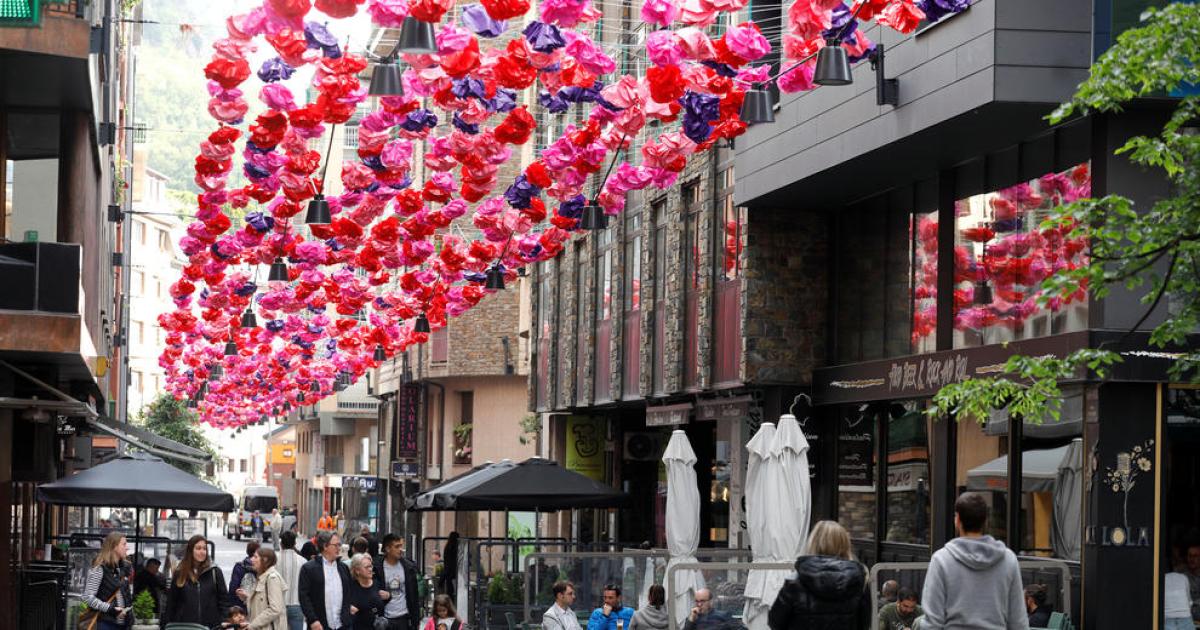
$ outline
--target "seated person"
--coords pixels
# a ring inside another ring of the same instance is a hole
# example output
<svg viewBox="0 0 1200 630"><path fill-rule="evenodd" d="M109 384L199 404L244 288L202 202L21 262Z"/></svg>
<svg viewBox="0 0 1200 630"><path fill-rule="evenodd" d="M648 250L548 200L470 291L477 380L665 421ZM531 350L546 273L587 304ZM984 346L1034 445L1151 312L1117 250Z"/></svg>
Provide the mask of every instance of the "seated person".
<svg viewBox="0 0 1200 630"><path fill-rule="evenodd" d="M883 606L879 612L879 630L912 630L915 620L923 614L921 607L917 604L917 594L909 588L899 588L896 594L896 600Z"/></svg>
<svg viewBox="0 0 1200 630"><path fill-rule="evenodd" d="M878 602L878 607L881 609L888 604L896 602L899 585L897 581L893 580L887 580L882 585L880 593L880 598Z"/></svg>
<svg viewBox="0 0 1200 630"><path fill-rule="evenodd" d="M621 587L612 583L605 587L603 594L604 604L600 607L595 609L591 615L586 630L618 630L618 619L622 628L628 628L634 613L634 609L621 605Z"/></svg>
<svg viewBox="0 0 1200 630"><path fill-rule="evenodd" d="M695 591L694 601L695 605L683 625L683 630L720 630L737 628L741 626L735 623L729 614L714 608L711 591L705 587Z"/></svg>
<svg viewBox="0 0 1200 630"><path fill-rule="evenodd" d="M1032 584L1024 588L1025 604L1029 615L1028 620L1030 628L1047 628L1052 611L1052 607L1046 605L1047 594L1046 587L1040 584Z"/></svg>

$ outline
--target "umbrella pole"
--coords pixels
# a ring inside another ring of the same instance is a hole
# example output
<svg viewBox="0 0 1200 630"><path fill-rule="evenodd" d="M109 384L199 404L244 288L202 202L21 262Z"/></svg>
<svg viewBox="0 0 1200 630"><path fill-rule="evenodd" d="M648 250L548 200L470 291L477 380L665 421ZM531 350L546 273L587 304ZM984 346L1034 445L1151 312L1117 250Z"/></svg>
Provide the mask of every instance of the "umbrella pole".
<svg viewBox="0 0 1200 630"><path fill-rule="evenodd" d="M140 523L141 507L135 509L135 559L137 558L140 552L141 532Z"/></svg>

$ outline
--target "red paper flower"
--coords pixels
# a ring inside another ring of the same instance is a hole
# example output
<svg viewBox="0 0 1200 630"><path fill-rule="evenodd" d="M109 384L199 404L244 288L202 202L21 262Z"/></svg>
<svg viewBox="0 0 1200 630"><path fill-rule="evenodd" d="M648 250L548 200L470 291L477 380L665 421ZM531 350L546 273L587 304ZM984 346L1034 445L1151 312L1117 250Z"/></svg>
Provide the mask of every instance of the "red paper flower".
<svg viewBox="0 0 1200 630"><path fill-rule="evenodd" d="M209 79L216 82L225 89L232 89L236 87L248 78L251 72L248 62L244 59L231 60L224 58L215 58L205 66L205 76Z"/></svg>
<svg viewBox="0 0 1200 630"><path fill-rule="evenodd" d="M440 22L446 13L453 5L453 0L418 0L410 4L409 15L420 21L436 24Z"/></svg>
<svg viewBox="0 0 1200 630"><path fill-rule="evenodd" d="M995 236L994 230L987 226L982 225L974 227L966 228L959 230L963 238L971 242L982 243L992 240Z"/></svg>
<svg viewBox="0 0 1200 630"><path fill-rule="evenodd" d="M478 41L473 36L467 46L462 50L456 53L441 56L440 65L447 74L454 78L461 78L480 66L480 58Z"/></svg>
<svg viewBox="0 0 1200 630"><path fill-rule="evenodd" d="M316 0L315 5L318 10L333 18L345 18L352 17L357 11L358 5L362 4L364 0Z"/></svg>
<svg viewBox="0 0 1200 630"><path fill-rule="evenodd" d="M303 31L283 27L279 32L265 36L267 40L285 62L295 67L306 63L303 56L307 49L307 43Z"/></svg>
<svg viewBox="0 0 1200 630"><path fill-rule="evenodd" d="M544 163L539 160L533 162L526 168L525 173L527 180L534 185L540 188L548 188L552 185L552 180L546 168Z"/></svg>
<svg viewBox="0 0 1200 630"><path fill-rule="evenodd" d="M494 135L497 141L508 144L519 145L526 143L536 126L536 122L526 107L522 105L510 112L502 123L495 128Z"/></svg>
<svg viewBox="0 0 1200 630"><path fill-rule="evenodd" d="M292 18L300 18L307 14L311 7L310 0L268 0L268 4L272 10L282 16Z"/></svg>
<svg viewBox="0 0 1200 630"><path fill-rule="evenodd" d="M666 66L650 66L646 72L646 78L652 100L659 103L668 103L673 102L682 97L685 91L685 85L679 68L673 64Z"/></svg>
<svg viewBox="0 0 1200 630"><path fill-rule="evenodd" d="M495 20L505 20L518 17L523 15L530 9L530 3L526 0L482 0L482 4L485 10L490 17Z"/></svg>

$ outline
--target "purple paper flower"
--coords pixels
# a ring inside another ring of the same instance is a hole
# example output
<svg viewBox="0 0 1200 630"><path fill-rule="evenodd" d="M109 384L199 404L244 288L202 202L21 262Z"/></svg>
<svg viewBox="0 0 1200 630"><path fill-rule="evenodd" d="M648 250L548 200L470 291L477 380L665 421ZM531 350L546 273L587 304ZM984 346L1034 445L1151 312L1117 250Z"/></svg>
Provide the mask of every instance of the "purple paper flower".
<svg viewBox="0 0 1200 630"><path fill-rule="evenodd" d="M273 333L279 333L284 329L285 325L283 320L279 319L274 319L266 322L265 326L267 330Z"/></svg>
<svg viewBox="0 0 1200 630"><path fill-rule="evenodd" d="M245 162L243 167L244 173L248 179L256 181L268 178L271 174L271 172L265 169L259 167L247 161Z"/></svg>
<svg viewBox="0 0 1200 630"><path fill-rule="evenodd" d="M714 70L717 74L719 76L730 78L735 78L738 74L737 70L726 64L709 60L703 60L701 64Z"/></svg>
<svg viewBox="0 0 1200 630"><path fill-rule="evenodd" d="M482 80L469 77L465 77L461 79L453 79L451 91L458 99L465 99L469 97L474 97L482 101L487 99L486 89Z"/></svg>
<svg viewBox="0 0 1200 630"><path fill-rule="evenodd" d="M249 212L245 218L247 223L256 230L260 232L265 232L271 230L274 225L274 218L265 215L263 212Z"/></svg>
<svg viewBox="0 0 1200 630"><path fill-rule="evenodd" d="M264 62L257 73L258 78L265 83L270 83L289 79L296 70L279 57L274 57Z"/></svg>
<svg viewBox="0 0 1200 630"><path fill-rule="evenodd" d="M862 54L855 55L848 52L847 58L850 63L856 63L871 56L876 49L876 45L873 41L869 46L862 51ZM857 38L861 36L861 32L856 32L846 41L856 44L857 42Z"/></svg>
<svg viewBox="0 0 1200 630"><path fill-rule="evenodd" d="M361 159L363 164L376 171L384 170L386 168L383 164L379 156L368 156Z"/></svg>
<svg viewBox="0 0 1200 630"><path fill-rule="evenodd" d="M400 125L405 130L416 133L422 131L423 127L431 129L437 125L438 119L436 115L427 109L420 108L409 113L406 118Z"/></svg>
<svg viewBox="0 0 1200 630"><path fill-rule="evenodd" d="M559 96L553 95L545 91L543 91L538 94L539 104L553 114L560 114L565 112L569 109L569 104Z"/></svg>
<svg viewBox="0 0 1200 630"><path fill-rule="evenodd" d="M497 88L494 98L482 101L488 111L502 113L506 113L511 111L516 108L516 95L515 91L507 88Z"/></svg>
<svg viewBox="0 0 1200 630"><path fill-rule="evenodd" d="M518 176L505 192L504 196L509 205L518 209L525 209L530 207L532 198L541 194L541 190L528 181L525 175L523 174Z"/></svg>
<svg viewBox="0 0 1200 630"><path fill-rule="evenodd" d="M955 14L966 10L970 5L970 0L917 0L917 5L926 15L928 22L935 22L950 14Z"/></svg>
<svg viewBox="0 0 1200 630"><path fill-rule="evenodd" d="M234 291L239 296L244 297L248 297L254 294L257 290L255 283L247 281L247 282Z"/></svg>
<svg viewBox="0 0 1200 630"><path fill-rule="evenodd" d="M463 273L463 279L469 282L476 283L483 283L487 280L487 276L485 273L468 271Z"/></svg>
<svg viewBox="0 0 1200 630"><path fill-rule="evenodd" d="M589 88L584 88L576 86L567 86L558 90L557 97L570 103L576 103L595 102L599 95L599 91Z"/></svg>
<svg viewBox="0 0 1200 630"><path fill-rule="evenodd" d="M533 21L522 32L533 50L543 53L549 53L566 45L565 41L557 27L551 24L547 24L537 21Z"/></svg>
<svg viewBox="0 0 1200 630"><path fill-rule="evenodd" d="M490 38L497 37L507 30L508 20L495 20L491 18L481 4L471 4L462 9L461 23L465 27L481 37Z"/></svg>
<svg viewBox="0 0 1200 630"><path fill-rule="evenodd" d="M314 22L307 22L305 25L305 37L308 49L321 49L324 55L329 58L335 59L341 57L341 52L336 39L328 30L324 25Z"/></svg>
<svg viewBox="0 0 1200 630"><path fill-rule="evenodd" d="M822 31L822 36L826 39L833 39L844 41L857 30L857 20L852 19L853 13L843 2L834 7L832 11L831 22L831 26L829 29Z"/></svg>
<svg viewBox="0 0 1200 630"><path fill-rule="evenodd" d="M687 91L680 101L684 109L683 128L685 135L694 142L701 143L707 140L712 131L712 127L708 122L719 118L719 97L703 94L691 91Z"/></svg>
<svg viewBox="0 0 1200 630"><path fill-rule="evenodd" d="M468 123L461 118L458 112L454 112L452 120L452 123L455 128L470 135L474 135L478 134L480 130L478 124L474 124Z"/></svg>
<svg viewBox="0 0 1200 630"><path fill-rule="evenodd" d="M583 195L577 195L561 203L558 209L558 214L566 218L577 219L581 217L583 208L587 202Z"/></svg>

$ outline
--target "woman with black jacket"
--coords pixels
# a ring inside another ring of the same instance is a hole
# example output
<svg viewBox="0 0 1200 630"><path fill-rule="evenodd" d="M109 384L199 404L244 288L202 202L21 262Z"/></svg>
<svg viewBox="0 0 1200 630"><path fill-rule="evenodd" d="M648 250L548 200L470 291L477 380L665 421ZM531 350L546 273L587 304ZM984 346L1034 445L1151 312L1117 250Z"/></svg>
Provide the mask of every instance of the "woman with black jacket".
<svg viewBox="0 0 1200 630"><path fill-rule="evenodd" d="M800 556L795 563L797 576L784 584L769 612L768 623L771 630L867 630L872 622L871 597L865 568L852 558L849 533L835 521L821 521L814 526L806 546L807 555Z"/></svg>
<svg viewBox="0 0 1200 630"><path fill-rule="evenodd" d="M126 536L118 532L111 532L104 538L100 550L87 574L83 595L83 601L97 616L91 627L95 630L115 630L128 627L133 623L132 606L133 600L130 587L131 564L126 560L127 546Z"/></svg>
<svg viewBox="0 0 1200 630"><path fill-rule="evenodd" d="M167 629L174 623L189 623L214 628L220 625L230 604L225 580L221 569L209 561L207 541L202 535L194 535L187 543L183 557L170 583L165 609L160 618L160 628Z"/></svg>

